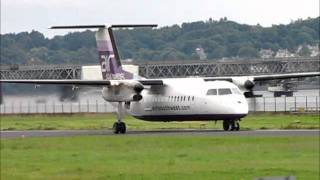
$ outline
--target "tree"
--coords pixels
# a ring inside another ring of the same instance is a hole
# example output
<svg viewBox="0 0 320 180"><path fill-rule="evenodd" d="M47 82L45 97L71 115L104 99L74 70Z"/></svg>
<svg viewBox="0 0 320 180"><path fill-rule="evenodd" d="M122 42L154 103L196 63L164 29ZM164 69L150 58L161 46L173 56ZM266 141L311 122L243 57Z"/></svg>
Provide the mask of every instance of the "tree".
<svg viewBox="0 0 320 180"><path fill-rule="evenodd" d="M247 47L241 47L238 52L238 56L240 57L249 58L258 57L258 53L257 49L254 48L250 46L245 46Z"/></svg>
<svg viewBox="0 0 320 180"><path fill-rule="evenodd" d="M298 51L299 56L306 57L310 56L311 52L307 46L305 45L303 45L299 52Z"/></svg>
<svg viewBox="0 0 320 180"><path fill-rule="evenodd" d="M223 46L217 46L213 51L213 52L209 54L208 58L212 59L216 59L220 58L225 57L226 53L227 53L227 49Z"/></svg>
<svg viewBox="0 0 320 180"><path fill-rule="evenodd" d="M45 38L44 35L37 31L34 31L34 30L29 34L31 41L32 39L32 45L33 49L35 47L41 47L46 46L46 44L48 40L48 39Z"/></svg>
<svg viewBox="0 0 320 180"><path fill-rule="evenodd" d="M11 47L9 48L2 48L1 51L1 64L26 64L27 60L27 54L24 50L19 47Z"/></svg>
<svg viewBox="0 0 320 180"><path fill-rule="evenodd" d="M296 43L299 44L312 44L313 40L313 39L311 35L305 32L299 32L297 37L296 39Z"/></svg>
<svg viewBox="0 0 320 180"><path fill-rule="evenodd" d="M252 26L235 23L223 17L220 21L209 20L205 22L200 21L189 23L184 23L180 26L176 25L164 27L157 29L144 28L130 29L120 29L114 31L115 39L121 59L158 60L177 59L181 60L196 59L195 49L199 47L203 48L209 59L213 59L227 57L256 57L259 49L271 49L274 51L281 49L287 49L293 51L302 44L315 45L319 44L319 23L320 17L304 20L295 21L287 25L275 25L265 28L259 25ZM1 35L1 64L15 63L26 64L31 58L39 60L43 63L87 63L96 62L97 58L97 53L94 32L90 31L79 32L75 32L62 36L56 36L51 39L47 39L39 32L34 31L15 34L7 34ZM304 54L308 54L305 49Z"/></svg>
<svg viewBox="0 0 320 180"><path fill-rule="evenodd" d="M185 59L186 57L186 55L173 48L166 48L165 50L161 52L160 56L160 60L178 60Z"/></svg>
<svg viewBox="0 0 320 180"><path fill-rule="evenodd" d="M45 47L41 47L37 48L33 48L29 51L28 56L29 61L30 59L34 59L38 61L41 61L46 62L48 60L49 50Z"/></svg>

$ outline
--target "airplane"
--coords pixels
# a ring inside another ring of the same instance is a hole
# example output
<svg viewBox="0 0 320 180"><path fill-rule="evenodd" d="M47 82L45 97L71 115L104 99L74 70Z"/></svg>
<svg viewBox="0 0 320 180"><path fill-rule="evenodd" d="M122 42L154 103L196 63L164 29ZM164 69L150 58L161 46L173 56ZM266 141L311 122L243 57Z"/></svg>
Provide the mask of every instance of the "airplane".
<svg viewBox="0 0 320 180"><path fill-rule="evenodd" d="M240 131L240 120L248 114L248 104L245 97L255 97L252 90L256 82L277 79L284 79L320 76L320 72L312 72L283 74L242 76L210 77L176 78L164 79L146 79L135 74L125 71L122 67L119 55L113 33L113 28L124 28L155 27L158 25L152 24L141 24L123 25L119 25L87 25L65 26L54 26L50 29L98 29L95 35L102 75L102 80L0 80L0 83L17 83L34 84L38 85L43 84L49 84L70 85L75 87L82 86L88 86L101 88L102 96L104 100L117 105L117 120L113 125L113 132L116 134L125 134L127 129L123 119L125 111L134 117L138 119L149 121L161 121L165 122L174 121L223 121L223 130L228 131Z"/></svg>

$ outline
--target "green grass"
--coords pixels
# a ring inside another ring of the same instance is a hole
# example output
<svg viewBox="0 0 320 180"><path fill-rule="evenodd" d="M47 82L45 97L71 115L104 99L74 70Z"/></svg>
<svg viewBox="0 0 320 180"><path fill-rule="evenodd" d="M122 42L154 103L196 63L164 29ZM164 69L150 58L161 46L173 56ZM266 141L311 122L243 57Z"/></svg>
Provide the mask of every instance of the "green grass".
<svg viewBox="0 0 320 180"><path fill-rule="evenodd" d="M6 115L1 117L1 130L52 130L75 129L110 129L116 118L113 114L66 114L62 115L24 115L20 116L14 115ZM251 114L241 120L241 129L315 129L319 129L320 125L319 114L303 114L299 115L295 114L285 114L264 113L260 114ZM221 121L216 122L150 122L138 120L132 117L128 116L125 119L126 124L130 130L148 130L171 129L179 129L183 128L192 129L222 129Z"/></svg>
<svg viewBox="0 0 320 180"><path fill-rule="evenodd" d="M91 136L36 138L1 139L1 179L5 180L16 179L130 179L226 179L251 179L255 177L295 175L299 180L319 179L319 136L293 137L244 137L230 136L226 137L196 136L166 136Z"/></svg>

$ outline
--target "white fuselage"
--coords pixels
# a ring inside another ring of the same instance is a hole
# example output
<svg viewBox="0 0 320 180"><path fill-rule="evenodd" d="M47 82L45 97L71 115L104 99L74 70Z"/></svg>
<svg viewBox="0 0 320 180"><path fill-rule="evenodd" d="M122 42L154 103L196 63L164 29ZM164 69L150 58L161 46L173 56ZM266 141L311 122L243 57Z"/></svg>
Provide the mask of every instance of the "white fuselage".
<svg viewBox="0 0 320 180"><path fill-rule="evenodd" d="M139 119L151 121L177 121L200 120L236 120L241 118L248 114L248 105L246 99L237 86L232 83L225 81L213 81L207 82L200 78L180 78L178 79L163 79L164 85L146 87L142 92L143 99L137 102L131 102L130 106L126 106L127 112L133 116Z"/></svg>

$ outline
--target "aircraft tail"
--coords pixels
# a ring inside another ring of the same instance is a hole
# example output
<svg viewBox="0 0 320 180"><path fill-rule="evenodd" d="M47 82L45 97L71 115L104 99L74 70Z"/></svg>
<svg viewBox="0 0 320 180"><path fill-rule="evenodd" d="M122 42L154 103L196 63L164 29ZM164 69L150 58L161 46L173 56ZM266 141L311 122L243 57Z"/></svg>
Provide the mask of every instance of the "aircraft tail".
<svg viewBox="0 0 320 180"><path fill-rule="evenodd" d="M55 26L50 28L55 29L76 29L83 28L87 29L92 28L98 28L98 30L95 35L97 46L99 58L99 62L101 66L102 76L103 79L108 80L132 79L134 78L134 77L133 73L128 72L124 70L123 69L121 63L120 58L114 38L113 33L113 28L139 27L154 27L158 26L152 24L150 25L113 25L109 27L105 25L73 26Z"/></svg>
<svg viewBox="0 0 320 180"><path fill-rule="evenodd" d="M100 62L103 79L111 80L112 79L132 79L134 74L124 71L122 67L120 59L113 37L112 30L108 28L108 29L104 28L100 28L96 33L96 40L99 58L99 62Z"/></svg>

